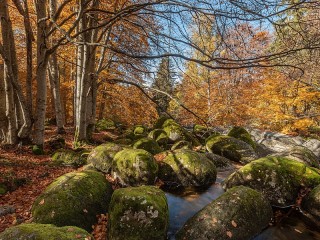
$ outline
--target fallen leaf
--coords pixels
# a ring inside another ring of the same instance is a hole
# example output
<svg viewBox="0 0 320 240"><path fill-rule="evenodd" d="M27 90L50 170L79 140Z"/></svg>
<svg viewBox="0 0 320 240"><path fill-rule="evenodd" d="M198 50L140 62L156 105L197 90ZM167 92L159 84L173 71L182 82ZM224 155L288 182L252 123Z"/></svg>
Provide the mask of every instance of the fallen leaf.
<svg viewBox="0 0 320 240"><path fill-rule="evenodd" d="M88 213L88 210L87 209L83 209L83 212Z"/></svg>
<svg viewBox="0 0 320 240"><path fill-rule="evenodd" d="M233 237L232 236L232 232L231 231L227 231L226 233L229 238Z"/></svg>
<svg viewBox="0 0 320 240"><path fill-rule="evenodd" d="M43 198L39 203L39 205L43 205L45 201Z"/></svg>
<svg viewBox="0 0 320 240"><path fill-rule="evenodd" d="M301 231L300 230L295 228L294 230L299 233L301 234L303 232Z"/></svg>
<svg viewBox="0 0 320 240"><path fill-rule="evenodd" d="M233 220L232 219L231 223L233 227L237 227L237 223Z"/></svg>

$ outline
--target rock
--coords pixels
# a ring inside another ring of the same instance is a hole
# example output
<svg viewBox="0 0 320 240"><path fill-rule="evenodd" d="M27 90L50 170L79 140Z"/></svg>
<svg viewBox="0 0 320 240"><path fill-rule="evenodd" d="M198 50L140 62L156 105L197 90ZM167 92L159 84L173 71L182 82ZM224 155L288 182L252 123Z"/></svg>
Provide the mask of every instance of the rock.
<svg viewBox="0 0 320 240"><path fill-rule="evenodd" d="M53 154L52 159L55 163L64 165L78 167L86 164L87 162L87 156L86 151L75 151L67 149L60 149Z"/></svg>
<svg viewBox="0 0 320 240"><path fill-rule="evenodd" d="M132 144L132 140L127 138L121 138L114 140L114 143L122 145L131 145Z"/></svg>
<svg viewBox="0 0 320 240"><path fill-rule="evenodd" d="M294 147L289 150L289 151L278 153L272 154L272 156L276 156L283 157L298 161L303 163L311 167L320 168L319 160L318 158L312 151L307 148L303 146L294 146Z"/></svg>
<svg viewBox="0 0 320 240"><path fill-rule="evenodd" d="M15 213L15 209L16 210L14 206L8 205L2 205L4 206L0 206L0 217L5 216L5 215Z"/></svg>
<svg viewBox="0 0 320 240"><path fill-rule="evenodd" d="M168 137L170 142L172 143L183 140L186 140L186 138L184 135L185 130L177 123L172 119L169 119L165 121L162 126L164 131L165 131Z"/></svg>
<svg viewBox="0 0 320 240"><path fill-rule="evenodd" d="M157 154L158 153L162 152L162 150L159 145L154 139L150 138L140 138L140 139L136 141L133 145L133 148L136 149L141 149L145 150L153 155Z"/></svg>
<svg viewBox="0 0 320 240"><path fill-rule="evenodd" d="M128 186L150 185L154 184L158 171L158 167L152 154L142 149L124 149L116 154L113 161L112 166L112 176L119 181L121 185Z"/></svg>
<svg viewBox="0 0 320 240"><path fill-rule="evenodd" d="M116 153L124 149L123 148L123 147L114 143L107 143L100 145L93 149L89 154L87 159L87 163L91 163L95 168L103 172L108 173L110 172L112 164L113 159Z"/></svg>
<svg viewBox="0 0 320 240"><path fill-rule="evenodd" d="M174 144L173 145L171 148L171 150L184 149L192 149L192 144L190 142L186 141L179 141Z"/></svg>
<svg viewBox="0 0 320 240"><path fill-rule="evenodd" d="M320 157L320 141L316 139L310 139L303 143L303 146L307 148L313 152L317 157Z"/></svg>
<svg viewBox="0 0 320 240"><path fill-rule="evenodd" d="M320 228L320 185L319 185L316 187L303 199L301 207L306 216L316 225L318 225Z"/></svg>
<svg viewBox="0 0 320 240"><path fill-rule="evenodd" d="M167 145L169 137L168 139L168 137L165 131L161 129L155 129L151 131L148 135L148 137L153 139L161 146L165 147Z"/></svg>
<svg viewBox="0 0 320 240"><path fill-rule="evenodd" d="M36 224L32 223L30 224L23 224L13 227L7 228L4 232L0 233L0 240L58 240L66 240L85 239L89 240L94 238L86 231L80 228L72 226L59 227L49 224Z"/></svg>
<svg viewBox="0 0 320 240"><path fill-rule="evenodd" d="M230 170L235 168L231 163L229 159L226 158L216 154L212 153L205 153L205 155L209 160L213 162L217 169L218 170L222 170L222 171L226 170Z"/></svg>
<svg viewBox="0 0 320 240"><path fill-rule="evenodd" d="M206 140L206 149L210 152L214 153L227 158L233 161L238 162L245 164L250 162L258 158L258 157L252 146L247 143L235 138L228 136L216 136L214 135Z"/></svg>
<svg viewBox="0 0 320 240"><path fill-rule="evenodd" d="M160 129L162 128L165 121L169 119L174 120L172 119L168 116L164 115L163 115L159 117L154 124L153 129Z"/></svg>
<svg viewBox="0 0 320 240"><path fill-rule="evenodd" d="M2 195L6 194L8 190L7 191L7 187L4 183L0 183L0 195Z"/></svg>
<svg viewBox="0 0 320 240"><path fill-rule="evenodd" d="M240 240L244 240L251 239L267 227L272 217L272 208L268 202L261 193L247 187L239 186L228 190L228 191L206 206L195 215L187 221L185 225L180 229L176 235L177 240L191 239L204 240L210 239L225 240L233 239Z"/></svg>
<svg viewBox="0 0 320 240"><path fill-rule="evenodd" d="M216 168L214 164L202 154L186 149L180 149L178 150L165 152L161 153L157 156L159 167L159 178L166 183L180 185L185 187L192 186L207 186L215 182L216 178Z"/></svg>
<svg viewBox="0 0 320 240"><path fill-rule="evenodd" d="M229 176L223 183L223 188L228 189L240 185L244 185L262 192L268 199L273 206L282 207L286 207L294 204L301 188L304 187L313 187L320 184L320 175L312 168L307 167L305 164L289 159L280 157L268 157L264 158L261 158L250 163L241 168Z"/></svg>
<svg viewBox="0 0 320 240"><path fill-rule="evenodd" d="M167 231L169 224L169 215L167 201L166 197L163 191L153 186L142 186L140 187L132 187L117 189L112 196L112 198L109 209L108 230L108 239L113 240L151 240L163 240L167 239Z"/></svg>
<svg viewBox="0 0 320 240"><path fill-rule="evenodd" d="M269 155L274 153L274 151L273 151L264 145L259 143L256 143L256 145L255 149L254 149L257 154L259 158L265 157Z"/></svg>
<svg viewBox="0 0 320 240"><path fill-rule="evenodd" d="M245 129L243 127L235 126L229 131L228 136L230 136L243 141L247 143L253 147L254 150L256 148L256 144L252 139L250 133Z"/></svg>
<svg viewBox="0 0 320 240"><path fill-rule="evenodd" d="M213 135L221 135L220 133L216 132L211 128L208 128L204 126L196 124L193 128L193 133L197 138L200 142L201 144L205 144L205 140L209 137Z"/></svg>
<svg viewBox="0 0 320 240"><path fill-rule="evenodd" d="M103 174L95 171L91 171L78 172L70 172L58 178L46 188L44 192L37 198L33 205L32 210L33 219L35 223L53 224L57 226L64 226L73 225L87 230L88 231L92 231L92 225L96 223L96 215L99 214L106 213L112 192L112 187L106 180Z"/></svg>
<svg viewBox="0 0 320 240"><path fill-rule="evenodd" d="M65 140L63 136L61 135L58 135L50 137L50 139L46 142L46 146L47 144L52 150L56 151L56 150L65 148L66 146Z"/></svg>
<svg viewBox="0 0 320 240"><path fill-rule="evenodd" d="M110 119L102 119L98 120L96 124L95 129L99 131L103 131L114 130L116 127L115 122Z"/></svg>
<svg viewBox="0 0 320 240"><path fill-rule="evenodd" d="M133 131L134 135L140 135L145 136L147 133L147 128L145 126L141 125L136 125L135 127L134 125Z"/></svg>

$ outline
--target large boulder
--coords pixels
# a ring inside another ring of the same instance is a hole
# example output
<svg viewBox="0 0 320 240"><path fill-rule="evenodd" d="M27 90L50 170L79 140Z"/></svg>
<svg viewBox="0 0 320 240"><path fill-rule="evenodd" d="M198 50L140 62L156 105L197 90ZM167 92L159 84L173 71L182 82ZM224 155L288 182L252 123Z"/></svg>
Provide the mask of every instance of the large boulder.
<svg viewBox="0 0 320 240"><path fill-rule="evenodd" d="M272 154L272 156L277 156L289 158L303 163L307 165L307 166L319 168L320 166L319 160L317 156L310 150L307 148L303 146L295 146L288 151Z"/></svg>
<svg viewBox="0 0 320 240"><path fill-rule="evenodd" d="M16 226L7 228L4 232L0 233L0 240L66 240L85 239L89 240L94 238L86 231L80 228L72 226L59 227L49 224L36 224L32 223L30 224L23 224Z"/></svg>
<svg viewBox="0 0 320 240"><path fill-rule="evenodd" d="M121 185L128 186L150 185L154 184L158 171L158 166L155 161L152 154L142 149L124 149L116 154L113 160L112 165L112 176L119 181Z"/></svg>
<svg viewBox="0 0 320 240"><path fill-rule="evenodd" d="M154 139L150 138L140 138L140 139L136 141L133 145L133 148L136 149L141 149L145 150L150 153L154 155L158 153L162 152L162 150L159 145Z"/></svg>
<svg viewBox="0 0 320 240"><path fill-rule="evenodd" d="M166 183L180 185L185 187L190 186L207 186L215 182L216 178L216 168L214 164L202 154L191 150L185 149L179 149L179 150L164 152L156 156L159 166L159 178Z"/></svg>
<svg viewBox="0 0 320 240"><path fill-rule="evenodd" d="M247 143L233 137L227 136L219 136L213 135L206 140L206 149L210 152L214 153L227 158L233 161L238 162L245 164L250 162L258 158L258 157L255 151L252 146Z"/></svg>
<svg viewBox="0 0 320 240"><path fill-rule="evenodd" d="M61 149L57 151L52 155L52 159L54 163L59 164L70 166L78 167L86 164L87 162L87 152L85 151L75 151L67 149Z"/></svg>
<svg viewBox="0 0 320 240"><path fill-rule="evenodd" d="M73 225L87 230L88 231L92 231L91 226L96 223L96 215L99 214L106 213L112 192L112 187L106 180L103 174L95 171L91 171L78 172L70 172L58 178L46 188L46 189L36 200L33 205L32 210L33 219L35 223L52 224L59 226L66 226Z"/></svg>
<svg viewBox="0 0 320 240"><path fill-rule="evenodd" d="M178 141L185 140L186 140L185 134L184 136L185 131L181 126L172 119L169 119L165 121L162 126L163 129L166 133L169 139L169 141L173 143Z"/></svg>
<svg viewBox="0 0 320 240"><path fill-rule="evenodd" d="M87 159L87 163L92 164L92 166L101 171L107 173L109 173L111 169L113 159L116 153L124 149L120 145L113 143L105 143L103 144L98 146L92 150L89 154Z"/></svg>
<svg viewBox="0 0 320 240"><path fill-rule="evenodd" d="M308 218L314 223L320 227L320 185L319 185L313 189L303 200L301 205L302 209Z"/></svg>
<svg viewBox="0 0 320 240"><path fill-rule="evenodd" d="M250 133L245 129L243 127L235 126L229 131L228 136L230 136L236 138L245 142L252 146L255 150L256 147L256 143L252 140Z"/></svg>
<svg viewBox="0 0 320 240"><path fill-rule="evenodd" d="M192 144L190 142L182 140L183 141L179 141L173 144L171 148L171 150L184 149L192 149Z"/></svg>
<svg viewBox="0 0 320 240"><path fill-rule="evenodd" d="M223 188L228 189L240 185L244 185L260 191L267 197L273 206L284 207L294 204L299 192L302 187L314 187L320 183L320 176L315 169L307 167L305 164L289 159L280 157L265 157L251 162L229 176L223 183Z"/></svg>
<svg viewBox="0 0 320 240"><path fill-rule="evenodd" d="M230 160L226 158L219 155L212 153L208 153L208 152L204 154L207 158L213 162L217 169L218 170L224 171L226 170L230 170L235 168L232 164Z"/></svg>
<svg viewBox="0 0 320 240"><path fill-rule="evenodd" d="M153 186L143 186L139 187L132 187L117 189L112 196L112 198L109 209L108 230L108 239L113 240L124 240L122 239L131 240L151 240L149 239L158 240L163 240L167 239L167 231L169 224L169 215L167 201L166 197L163 191Z"/></svg>
<svg viewBox="0 0 320 240"><path fill-rule="evenodd" d="M213 135L221 135L220 133L216 132L211 128L206 127L201 125L195 124L193 127L193 133L202 144L205 144L205 140L209 137Z"/></svg>
<svg viewBox="0 0 320 240"><path fill-rule="evenodd" d="M177 240L191 239L204 240L210 239L225 240L233 239L240 240L244 240L251 239L265 228L271 220L272 214L272 208L262 194L250 188L242 186L238 186L228 190L228 191L206 206L186 222L184 226L180 229L176 235Z"/></svg>
<svg viewBox="0 0 320 240"><path fill-rule="evenodd" d="M303 146L307 147L310 150L318 157L320 157L320 140L316 139L310 139L306 141L303 144Z"/></svg>

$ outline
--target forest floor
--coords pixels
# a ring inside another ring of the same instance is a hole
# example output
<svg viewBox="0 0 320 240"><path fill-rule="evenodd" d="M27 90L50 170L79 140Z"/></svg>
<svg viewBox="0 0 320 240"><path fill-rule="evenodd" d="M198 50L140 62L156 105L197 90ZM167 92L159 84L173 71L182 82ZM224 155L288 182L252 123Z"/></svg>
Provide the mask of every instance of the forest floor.
<svg viewBox="0 0 320 240"><path fill-rule="evenodd" d="M32 146L24 146L14 147L4 145L6 146L0 146L0 183L5 182L8 187L9 192L0 196L0 232L4 231L7 228L22 223L27 223L32 221L31 210L32 205L35 200L54 179L66 173L78 170L74 168L65 166L58 166L52 163L51 157L52 150L47 147L44 149L46 154L44 155L34 155L32 152ZM92 233L96 240L106 239L106 230L107 216L103 215L98 216L98 224L95 225ZM66 134L62 135L65 137L67 147L71 148L73 139L73 128L66 128ZM46 140L55 135L56 135L54 127L49 127L46 131ZM93 135L96 142L100 142L103 133ZM90 148L94 147L93 144L85 147Z"/></svg>

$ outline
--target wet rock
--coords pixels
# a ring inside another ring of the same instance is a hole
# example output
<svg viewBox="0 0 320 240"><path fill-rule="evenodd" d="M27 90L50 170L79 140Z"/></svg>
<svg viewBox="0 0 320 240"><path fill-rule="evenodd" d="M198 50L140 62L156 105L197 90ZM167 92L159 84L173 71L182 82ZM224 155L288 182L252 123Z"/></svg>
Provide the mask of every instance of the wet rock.
<svg viewBox="0 0 320 240"><path fill-rule="evenodd" d="M231 239L242 240L251 239L266 227L271 219L272 215L272 208L268 202L261 193L250 188L242 186L238 186L230 189L225 193L198 212L197 214L188 220L184 226L180 229L176 235L177 240L191 239L204 240L210 239L227 240Z"/></svg>
<svg viewBox="0 0 320 240"><path fill-rule="evenodd" d="M108 239L113 240L151 240L163 240L167 239L167 231L169 224L169 215L167 201L166 197L163 191L153 186L142 186L140 187L132 187L117 189L112 196L112 198L109 209L108 230Z"/></svg>
<svg viewBox="0 0 320 240"><path fill-rule="evenodd" d="M259 191L265 195L273 206L286 207L294 204L301 188L304 187L314 187L320 183L320 176L314 168L309 168L304 164L290 159L279 157L265 157L251 162L229 176L223 183L223 188L228 189L237 186L242 185L250 187Z"/></svg>
<svg viewBox="0 0 320 240"><path fill-rule="evenodd" d="M252 147L252 146L247 143L235 138L228 136L218 136L214 135L210 137L209 137L206 142L206 149L210 152L214 153L227 158L233 161L238 162L245 164L250 162L258 158L258 157L255 151Z"/></svg>
<svg viewBox="0 0 320 240"><path fill-rule="evenodd" d="M99 170L106 173L109 173L111 169L113 159L116 153L124 149L123 148L123 147L117 144L113 143L107 143L100 145L93 149L89 154L87 159L87 163L91 163L93 167L94 167Z"/></svg>
<svg viewBox="0 0 320 240"><path fill-rule="evenodd" d="M72 226L61 227L57 227L53 225L49 224L37 224L31 223L33 224L23 224L6 229L4 232L0 233L0 240L64 240L85 239L89 240L94 238L86 231L80 228Z"/></svg>
<svg viewBox="0 0 320 240"><path fill-rule="evenodd" d="M251 137L250 133L244 128L243 127L235 126L229 131L228 136L230 136L243 141L247 143L253 147L254 150L256 148L256 144Z"/></svg>
<svg viewBox="0 0 320 240"><path fill-rule="evenodd" d="M142 149L124 149L116 154L113 160L112 165L112 175L114 178L119 180L120 184L127 186L152 185L155 181L158 171L158 166L155 161L152 154Z"/></svg>
<svg viewBox="0 0 320 240"><path fill-rule="evenodd" d="M77 172L70 172L58 178L46 188L44 192L37 198L33 205L32 210L33 219L35 223L53 224L57 226L67 226L71 225L86 229L88 231L92 231L92 225L96 223L96 215L99 214L106 213L112 192L112 187L106 180L104 175L98 172L87 170L89 171Z"/></svg>
<svg viewBox="0 0 320 240"><path fill-rule="evenodd" d="M309 219L310 220L316 225L318 225L320 228L320 185L319 185L316 187L303 199L302 204L302 209L303 211Z"/></svg>
<svg viewBox="0 0 320 240"><path fill-rule="evenodd" d="M215 182L216 178L216 168L214 164L202 154L186 149L179 149L181 150L170 151L161 153L157 156L159 167L159 178L167 184L173 184L180 185L185 187L190 186L207 186Z"/></svg>
<svg viewBox="0 0 320 240"><path fill-rule="evenodd" d="M210 160L213 162L217 169L218 170L223 170L221 171L228 170L234 169L234 167L230 161L230 160L226 158L216 154L212 153L205 153L205 156Z"/></svg>
<svg viewBox="0 0 320 240"><path fill-rule="evenodd" d="M316 139L310 139L303 143L303 146L308 148L310 150L318 157L320 157L320 141Z"/></svg>

